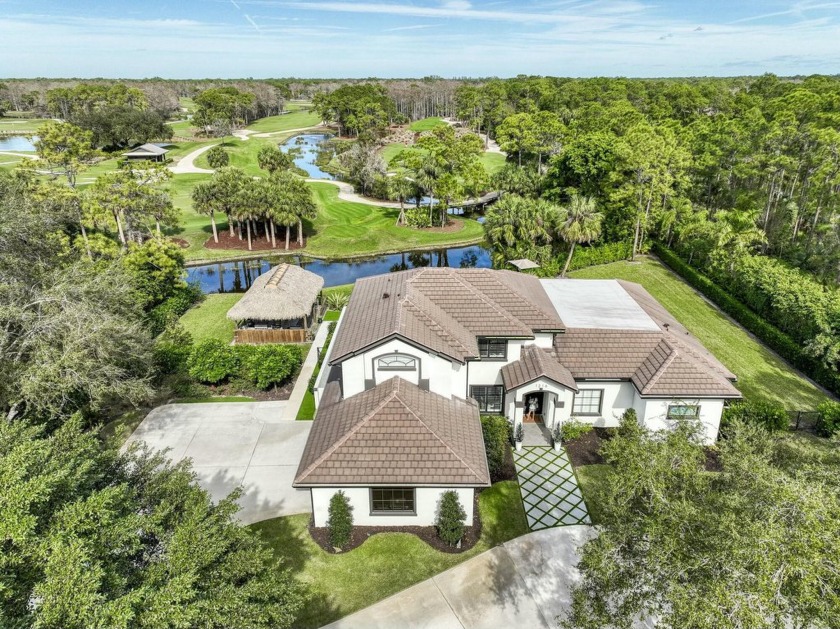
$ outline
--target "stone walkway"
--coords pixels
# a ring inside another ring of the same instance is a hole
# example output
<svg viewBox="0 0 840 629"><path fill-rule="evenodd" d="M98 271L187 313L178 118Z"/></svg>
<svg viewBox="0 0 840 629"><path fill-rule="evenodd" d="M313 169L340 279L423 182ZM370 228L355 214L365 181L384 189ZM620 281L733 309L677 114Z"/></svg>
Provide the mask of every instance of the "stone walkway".
<svg viewBox="0 0 840 629"><path fill-rule="evenodd" d="M564 450L556 452L550 447L525 447L519 452L514 452L514 459L529 527L533 531L554 527L591 523L586 507L570 462Z"/></svg>

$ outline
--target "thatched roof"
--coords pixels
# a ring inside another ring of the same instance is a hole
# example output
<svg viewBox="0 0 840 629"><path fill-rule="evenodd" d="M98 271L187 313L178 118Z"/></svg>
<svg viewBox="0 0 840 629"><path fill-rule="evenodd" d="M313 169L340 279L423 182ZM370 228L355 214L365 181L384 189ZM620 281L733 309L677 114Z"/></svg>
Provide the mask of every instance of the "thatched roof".
<svg viewBox="0 0 840 629"><path fill-rule="evenodd" d="M278 321L299 319L309 314L324 284L323 278L296 265L280 264L259 276L248 291L227 313L227 317L235 321Z"/></svg>

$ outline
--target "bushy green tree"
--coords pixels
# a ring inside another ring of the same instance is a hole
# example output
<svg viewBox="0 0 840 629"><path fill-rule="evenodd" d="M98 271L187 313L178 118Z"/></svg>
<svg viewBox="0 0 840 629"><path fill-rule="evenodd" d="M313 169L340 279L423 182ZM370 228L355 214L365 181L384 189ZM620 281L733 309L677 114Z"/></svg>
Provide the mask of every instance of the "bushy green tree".
<svg viewBox="0 0 840 629"><path fill-rule="evenodd" d="M784 406L760 400L748 400L741 402L736 402L724 409L721 421L722 426L734 422L750 423L761 426L770 431L780 431L787 430L791 424Z"/></svg>
<svg viewBox="0 0 840 629"><path fill-rule="evenodd" d="M465 525L466 513L459 500L457 492L449 490L442 493L438 504L435 523L439 538L450 546L456 545L463 537L465 530Z"/></svg>
<svg viewBox="0 0 840 629"><path fill-rule="evenodd" d="M293 626L303 602L303 590L253 532L236 521L238 490L213 505L207 492L199 488L187 461L173 465L162 455L133 448L124 454L105 448L94 433L81 431L79 418L72 419L51 434L21 421L0 422L0 539L4 540L0 561L0 616L5 626L56 629L85 629L90 627L168 629L175 627L283 628Z"/></svg>
<svg viewBox="0 0 840 629"><path fill-rule="evenodd" d="M258 388L264 390L273 385L282 384L298 371L302 360L301 351L297 346L289 345L263 345L253 346L244 345L234 347L239 360L241 375Z"/></svg>
<svg viewBox="0 0 840 629"><path fill-rule="evenodd" d="M257 157L258 164L260 168L269 172L269 174L282 170L291 170L294 166L294 161L292 157L289 153L282 151L271 143L260 148Z"/></svg>
<svg viewBox="0 0 840 629"><path fill-rule="evenodd" d="M212 169L218 169L229 165L230 159L226 150L220 145L215 145L207 153L207 159L208 163Z"/></svg>
<svg viewBox="0 0 840 629"><path fill-rule="evenodd" d="M831 437L840 433L840 403L833 401L827 401L819 405L817 411L819 415L816 426L817 433L825 437Z"/></svg>
<svg viewBox="0 0 840 629"><path fill-rule="evenodd" d="M599 627L630 628L639 617L658 627L704 627L769 629L782 625L829 628L840 615L840 598L834 595L840 585L840 510L835 473L810 463L789 466L781 454L784 441L758 426L734 422L719 445L722 472L710 473L704 469L705 458L698 427L686 423L671 431L657 434L639 427L618 434L602 446L601 453L614 472L603 479L604 508L598 536L584 545L579 566L584 579L573 591L573 604L563 626L587 629Z"/></svg>
<svg viewBox="0 0 840 629"><path fill-rule="evenodd" d="M54 172L64 176L71 187L75 187L78 174L93 164L99 155L94 146L92 133L70 123L49 121L38 128L38 140L34 143L39 160Z"/></svg>
<svg viewBox="0 0 840 629"><path fill-rule="evenodd" d="M236 353L229 345L218 339L208 339L194 346L187 363L190 376L201 383L216 384L233 375L237 372L239 366Z"/></svg>
<svg viewBox="0 0 840 629"><path fill-rule="evenodd" d="M350 542L353 524L353 518L352 514L353 508L344 492L340 490L331 496L328 512L327 526L329 533L330 542L333 547L340 549L344 547Z"/></svg>

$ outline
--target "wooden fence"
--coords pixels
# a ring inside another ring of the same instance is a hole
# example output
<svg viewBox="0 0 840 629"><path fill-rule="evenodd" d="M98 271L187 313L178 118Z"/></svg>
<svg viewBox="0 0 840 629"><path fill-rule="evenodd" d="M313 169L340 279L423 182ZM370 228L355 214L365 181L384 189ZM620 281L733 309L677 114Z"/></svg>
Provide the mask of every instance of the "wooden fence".
<svg viewBox="0 0 840 629"><path fill-rule="evenodd" d="M256 344L279 343L304 343L307 339L307 331L303 329L264 329L246 328L234 330L234 343L239 344Z"/></svg>

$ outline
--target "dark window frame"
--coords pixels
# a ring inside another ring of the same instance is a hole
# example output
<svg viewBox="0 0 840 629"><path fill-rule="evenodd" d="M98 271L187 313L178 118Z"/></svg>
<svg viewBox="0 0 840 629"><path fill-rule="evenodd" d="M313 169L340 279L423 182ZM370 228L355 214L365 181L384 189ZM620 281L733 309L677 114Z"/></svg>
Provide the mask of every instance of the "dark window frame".
<svg viewBox="0 0 840 629"><path fill-rule="evenodd" d="M571 416L591 417L597 417L602 416L605 389L579 389L578 393L575 394L573 399ZM599 395L598 408L597 412L579 412L575 410L577 403L579 394L584 392L589 393L593 393L597 392Z"/></svg>
<svg viewBox="0 0 840 629"><path fill-rule="evenodd" d="M481 414L503 414L504 408L505 396L504 385L470 385L470 397L475 400L479 406L479 410ZM499 402L499 410L487 410L487 389L494 389L498 390ZM475 389L482 389L484 394L481 398L475 396Z"/></svg>
<svg viewBox="0 0 840 629"><path fill-rule="evenodd" d="M666 416L666 420L677 421L681 421L685 420L694 421L700 419L700 411L701 409L700 404L675 404L669 403L667 407ZM694 409L695 413L691 415L672 416L672 408L681 408Z"/></svg>
<svg viewBox="0 0 840 629"><path fill-rule="evenodd" d="M406 516L417 515L416 506L416 488L412 487L370 487L369 492L370 516ZM396 509L375 509L376 502L382 503L395 500L394 492L399 492L403 494L403 497L397 500L406 501L405 493L410 492L410 496L411 510L405 509L400 510ZM385 497L375 498L375 492L391 492L390 497Z"/></svg>
<svg viewBox="0 0 840 629"><path fill-rule="evenodd" d="M478 337L477 342L479 353L479 358L482 360L493 361L506 361L508 354L508 343L507 339L503 339L487 337ZM497 350L495 353L491 352L491 348L494 344L498 347L501 343L503 347L503 352L500 354Z"/></svg>

